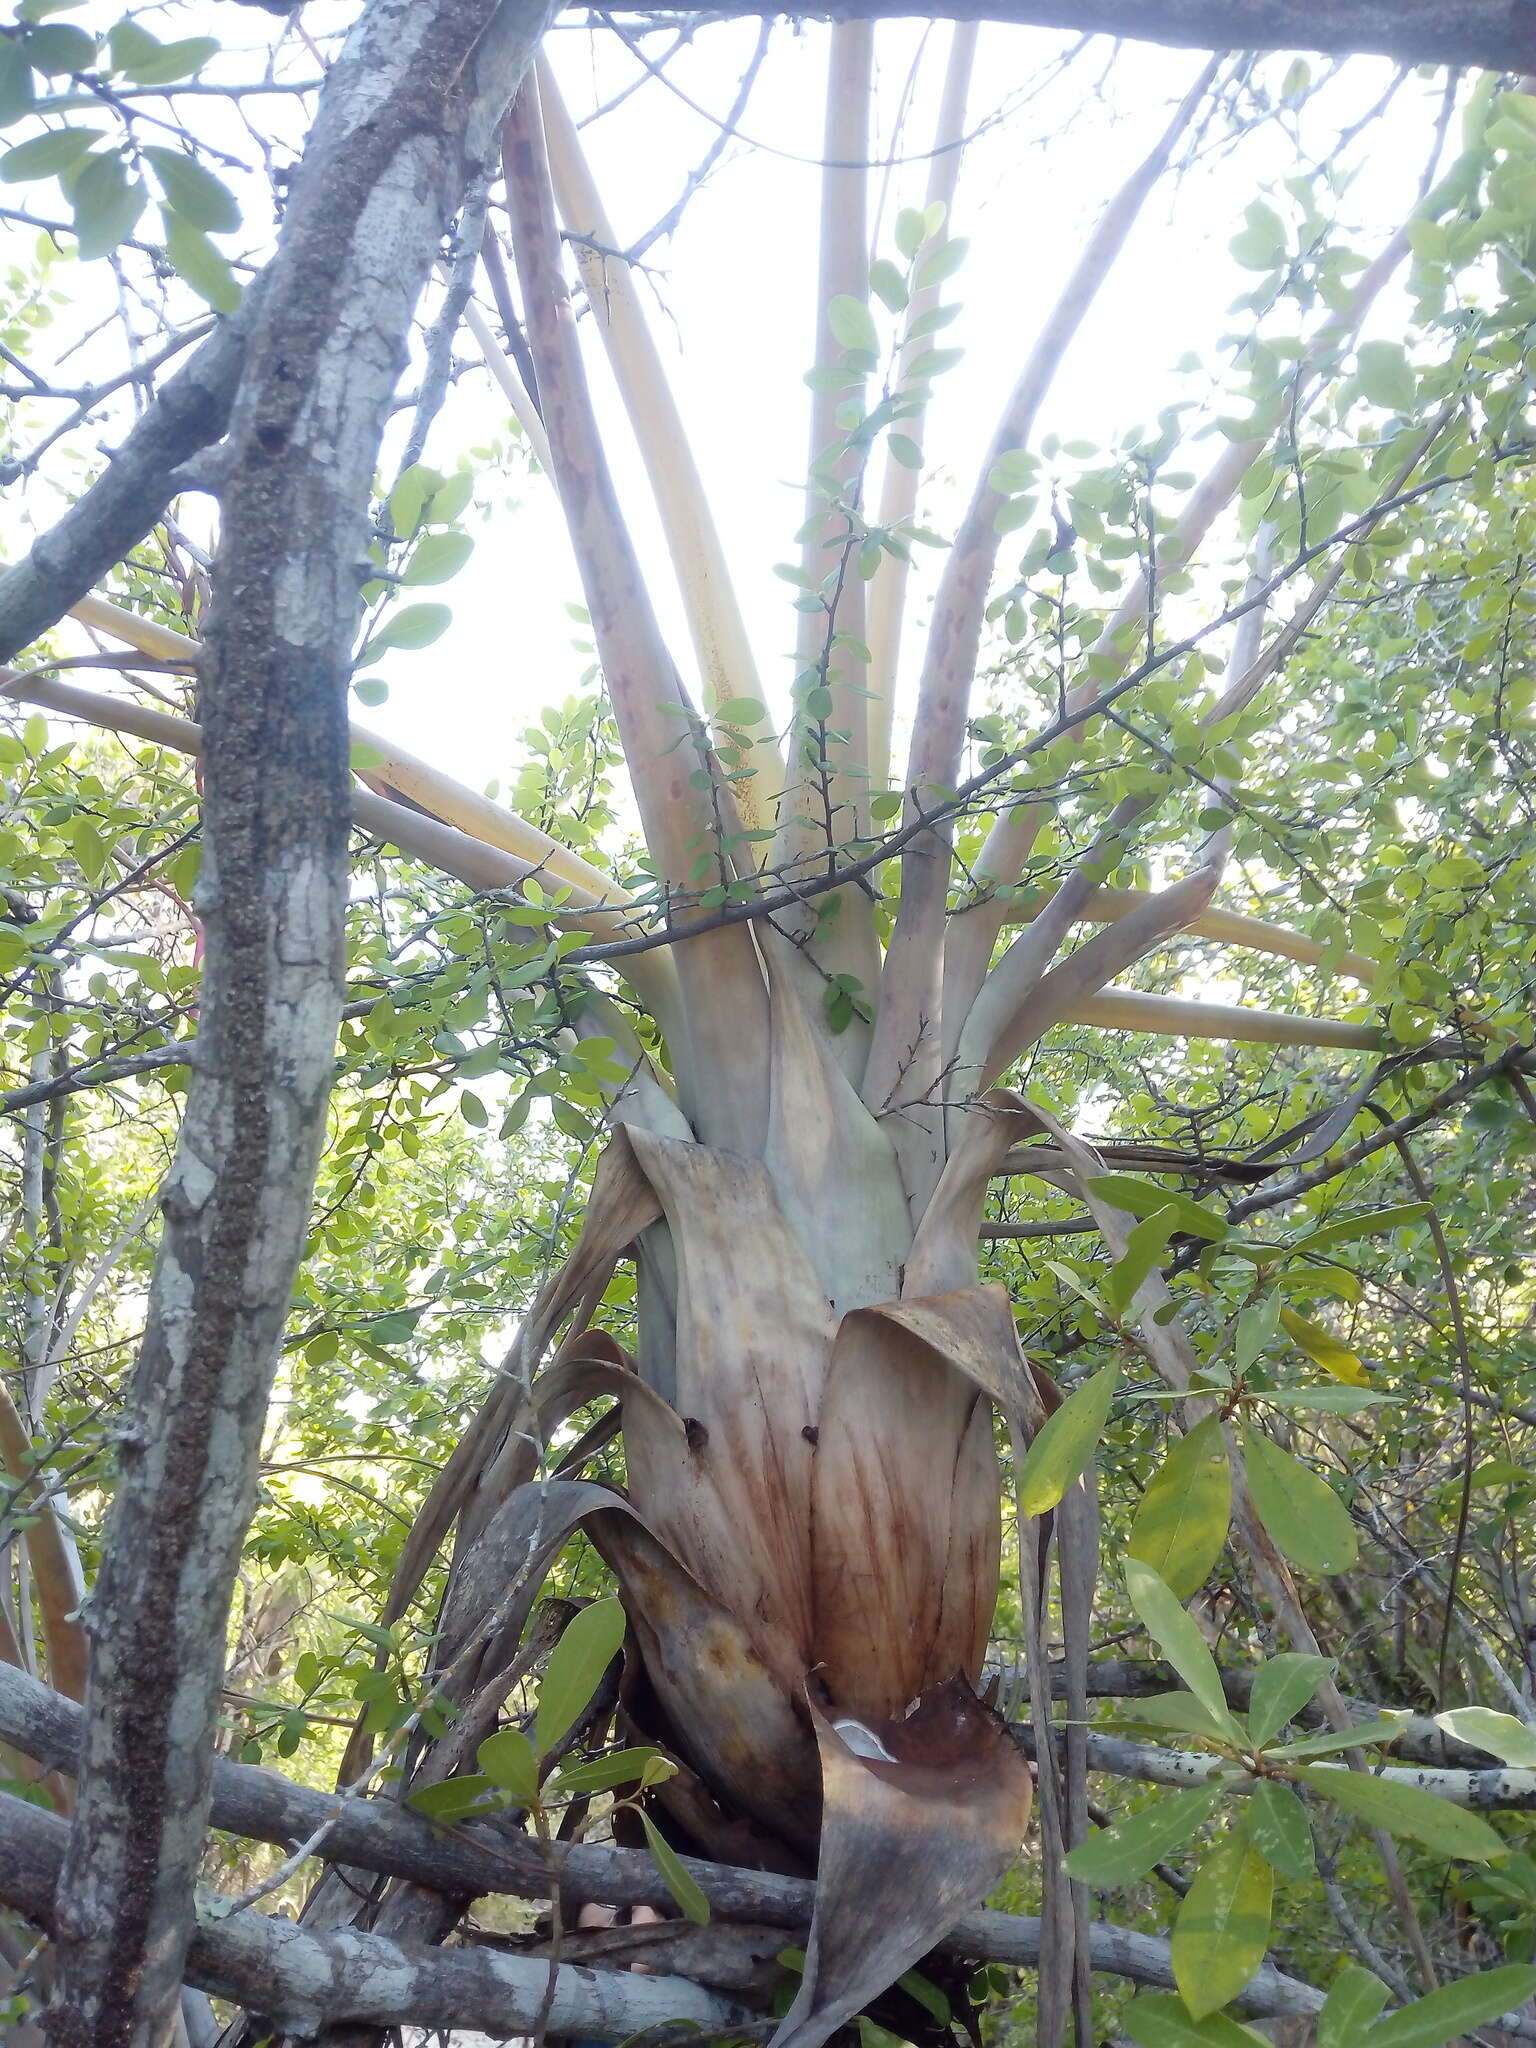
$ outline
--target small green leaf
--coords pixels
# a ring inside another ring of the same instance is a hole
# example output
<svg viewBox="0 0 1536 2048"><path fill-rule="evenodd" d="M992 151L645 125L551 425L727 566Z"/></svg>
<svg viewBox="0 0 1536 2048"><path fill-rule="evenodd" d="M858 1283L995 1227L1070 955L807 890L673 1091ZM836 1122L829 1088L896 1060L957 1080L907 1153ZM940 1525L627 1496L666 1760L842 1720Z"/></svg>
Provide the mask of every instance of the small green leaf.
<svg viewBox="0 0 1536 2048"><path fill-rule="evenodd" d="M1370 2048L1440 2048L1472 2029L1487 2026L1523 2005L1536 1991L1536 1968L1510 1965L1479 1973L1446 1985L1377 2022L1363 2038Z"/></svg>
<svg viewBox="0 0 1536 2048"><path fill-rule="evenodd" d="M582 1609L571 1619L549 1658L539 1696L535 1738L539 1755L546 1756L558 1744L590 1703L608 1667L622 1645L625 1629L624 1611L620 1600L609 1596Z"/></svg>
<svg viewBox="0 0 1536 2048"><path fill-rule="evenodd" d="M174 211L197 228L210 233L229 233L240 227L241 215L238 203L219 178L191 156L179 151L145 144L142 153L154 171L168 203Z"/></svg>
<svg viewBox="0 0 1536 2048"><path fill-rule="evenodd" d="M550 1780L545 1789L547 1795L564 1797L609 1790L623 1784L658 1781L653 1774L657 1765L663 1765L662 1777L673 1775L676 1770L655 1747L627 1749L563 1768Z"/></svg>
<svg viewBox="0 0 1536 2048"><path fill-rule="evenodd" d="M1361 343L1357 349L1355 381L1362 394L1369 402L1394 411L1404 411L1411 407L1416 396L1417 384L1401 343L1381 340Z"/></svg>
<svg viewBox="0 0 1536 2048"><path fill-rule="evenodd" d="M485 1128L488 1122L488 1112L478 1096L469 1091L461 1091L458 1100L459 1112L464 1122L474 1128Z"/></svg>
<svg viewBox="0 0 1536 2048"><path fill-rule="evenodd" d="M1342 1414L1356 1414L1376 1405L1401 1403L1402 1397L1373 1389L1336 1386L1327 1387L1294 1388L1256 1393L1254 1398L1281 1409Z"/></svg>
<svg viewBox="0 0 1536 2048"><path fill-rule="evenodd" d="M1269 1658L1253 1678L1247 1716L1250 1734L1256 1747L1263 1748L1307 1705L1337 1668L1333 1660L1318 1656L1287 1652Z"/></svg>
<svg viewBox="0 0 1536 2048"><path fill-rule="evenodd" d="M490 1779L483 1775L470 1774L419 1787L408 1795L406 1804L431 1819L447 1824L460 1820L476 1809L492 1788Z"/></svg>
<svg viewBox="0 0 1536 2048"><path fill-rule="evenodd" d="M476 1759L481 1772L492 1784L513 1794L521 1806L530 1807L536 1803L538 1796L538 1765L533 1748L526 1734L516 1728L504 1728L493 1734L479 1745Z"/></svg>
<svg viewBox="0 0 1536 2048"><path fill-rule="evenodd" d="M1223 1795L1219 1785L1182 1791L1156 1801L1117 1825L1099 1830L1071 1851L1063 1861L1071 1878L1103 1891L1134 1882L1167 1856L1184 1847L1215 1812Z"/></svg>
<svg viewBox="0 0 1536 2048"><path fill-rule="evenodd" d="M1293 1791L1271 1780L1260 1781L1249 1798L1243 1825L1255 1849L1282 1875L1303 1883L1315 1875L1315 1855L1310 1826L1303 1804Z"/></svg>
<svg viewBox="0 0 1536 2048"><path fill-rule="evenodd" d="M406 585L432 585L448 581L465 565L474 548L474 539L469 534L453 531L427 533L415 546L404 569L402 580Z"/></svg>
<svg viewBox="0 0 1536 2048"><path fill-rule="evenodd" d="M1176 1443L1143 1494L1130 1534L1128 1554L1155 1570L1180 1600L1190 1597L1203 1584L1221 1554L1231 1513L1231 1478L1227 1452L1218 1417L1204 1418Z"/></svg>
<svg viewBox="0 0 1536 2048"><path fill-rule="evenodd" d="M1347 1965L1336 1978L1317 2017L1317 2048L1359 2048L1369 2027L1388 1999L1388 1987L1371 1972L1357 1965Z"/></svg>
<svg viewBox="0 0 1536 2048"><path fill-rule="evenodd" d="M1254 1507L1268 1534L1286 1557L1304 1571L1327 1574L1348 1570L1356 1561L1359 1542L1347 1509L1327 1483L1258 1430L1245 1428L1242 1433L1248 1464L1248 1479Z"/></svg>
<svg viewBox="0 0 1536 2048"><path fill-rule="evenodd" d="M969 249L969 243L966 237L952 237L918 263L915 275L917 289L927 290L946 282L962 267Z"/></svg>
<svg viewBox="0 0 1536 2048"><path fill-rule="evenodd" d="M894 226L894 239L901 254L909 258L914 257L929 235L925 213L921 210L909 207L899 210Z"/></svg>
<svg viewBox="0 0 1536 2048"><path fill-rule="evenodd" d="M1172 1962L1176 1985L1191 2014L1198 2019L1216 2011L1240 1993L1263 1962L1269 1941L1274 1876L1267 1861L1250 1847L1242 1832L1233 1832L1207 1856L1179 1908L1172 1935Z"/></svg>
<svg viewBox="0 0 1536 2048"><path fill-rule="evenodd" d="M79 73L91 69L96 62L97 40L85 31L73 25L50 23L29 30L25 38L25 50L28 61L33 68L46 74Z"/></svg>
<svg viewBox="0 0 1536 2048"><path fill-rule="evenodd" d="M36 87L23 42L0 39L0 129L35 111Z"/></svg>
<svg viewBox="0 0 1536 2048"><path fill-rule="evenodd" d="M764 721L767 715L765 707L758 698L746 696L729 698L714 709L712 716L716 723L735 726L750 726Z"/></svg>
<svg viewBox="0 0 1536 2048"><path fill-rule="evenodd" d="M1536 1730L1508 1714L1476 1706L1440 1713L1435 1717L1437 1725L1458 1740L1497 1756L1506 1764L1515 1768L1536 1769Z"/></svg>
<svg viewBox="0 0 1536 2048"><path fill-rule="evenodd" d="M873 318L866 303L850 294L839 294L829 301L827 314L829 328L836 341L845 349L879 350L878 335Z"/></svg>
<svg viewBox="0 0 1536 2048"><path fill-rule="evenodd" d="M359 658L360 666L390 648L416 650L432 644L447 630L452 618L451 607L440 603L420 603L407 606L392 615L368 642Z"/></svg>
<svg viewBox="0 0 1536 2048"><path fill-rule="evenodd" d="M920 445L908 435L893 431L886 437L891 456L904 467L915 470L921 469L924 461L923 451Z"/></svg>
<svg viewBox="0 0 1536 2048"><path fill-rule="evenodd" d="M1134 1610L1176 1671L1218 1724L1227 1727L1236 1741L1242 1737L1226 1706L1219 1672L1200 1629L1157 1573L1138 1560L1128 1559L1125 1566L1126 1587Z"/></svg>
<svg viewBox="0 0 1536 2048"><path fill-rule="evenodd" d="M144 85L167 85L192 75L218 53L221 45L212 37L194 37L158 45L153 53L145 52L120 67L132 82Z"/></svg>
<svg viewBox="0 0 1536 2048"><path fill-rule="evenodd" d="M1418 1787L1337 1767L1304 1764L1296 1767L1295 1776L1313 1790L1366 1823L1418 1841L1442 1856L1477 1861L1493 1860L1509 1853L1509 1847L1484 1820Z"/></svg>
<svg viewBox="0 0 1536 2048"><path fill-rule="evenodd" d="M706 1925L711 1915L707 1898L672 1848L660 1834L650 1816L640 1809L640 1817L651 1853L674 1900L687 1919L698 1925Z"/></svg>
<svg viewBox="0 0 1536 2048"><path fill-rule="evenodd" d="M887 258L879 258L870 266L869 280L871 288L890 312L897 313L905 309L908 302L908 292L905 280L899 268Z"/></svg>
<svg viewBox="0 0 1536 2048"><path fill-rule="evenodd" d="M147 193L142 181L129 181L121 157L113 150L91 157L71 181L69 189L81 261L91 261L110 255L130 233L146 205Z"/></svg>
<svg viewBox="0 0 1536 2048"><path fill-rule="evenodd" d="M1100 1440L1119 1377L1119 1363L1111 1363L1080 1386L1040 1429L1020 1468L1017 1481L1019 1509L1027 1515L1040 1515L1055 1507L1091 1460Z"/></svg>
<svg viewBox="0 0 1536 2048"><path fill-rule="evenodd" d="M166 221L166 250L172 265L197 294L216 312L231 313L241 304L241 288L228 261L203 231L174 210Z"/></svg>
<svg viewBox="0 0 1536 2048"><path fill-rule="evenodd" d="M82 161L102 135L101 130L67 127L31 139L8 150L0 160L0 180L13 183L47 178L69 171Z"/></svg>

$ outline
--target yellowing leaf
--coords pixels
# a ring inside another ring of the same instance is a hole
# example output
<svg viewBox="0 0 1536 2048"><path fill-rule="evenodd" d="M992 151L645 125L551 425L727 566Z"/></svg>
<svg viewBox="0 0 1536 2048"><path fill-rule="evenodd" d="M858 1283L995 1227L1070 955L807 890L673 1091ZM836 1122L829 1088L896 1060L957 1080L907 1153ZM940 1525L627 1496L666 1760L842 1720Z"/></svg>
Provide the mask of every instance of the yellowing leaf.
<svg viewBox="0 0 1536 2048"><path fill-rule="evenodd" d="M1284 1306L1279 1313L1282 1326L1304 1353L1333 1377L1347 1385L1366 1386L1369 1378L1360 1359L1326 1330Z"/></svg>
<svg viewBox="0 0 1536 2048"><path fill-rule="evenodd" d="M1172 1963L1177 1988L1192 2016L1199 2021L1225 2005L1242 1991L1262 1963L1269 1941L1274 1877L1270 1865L1250 1847L1243 1834L1233 1833L1204 1860L1179 1910L1172 1937Z"/></svg>
<svg viewBox="0 0 1536 2048"><path fill-rule="evenodd" d="M1213 1415L1200 1422L1175 1444L1146 1490L1132 1526L1128 1553L1156 1571L1180 1600L1193 1596L1212 1570L1224 1544L1231 1512L1231 1477L1220 1421Z"/></svg>

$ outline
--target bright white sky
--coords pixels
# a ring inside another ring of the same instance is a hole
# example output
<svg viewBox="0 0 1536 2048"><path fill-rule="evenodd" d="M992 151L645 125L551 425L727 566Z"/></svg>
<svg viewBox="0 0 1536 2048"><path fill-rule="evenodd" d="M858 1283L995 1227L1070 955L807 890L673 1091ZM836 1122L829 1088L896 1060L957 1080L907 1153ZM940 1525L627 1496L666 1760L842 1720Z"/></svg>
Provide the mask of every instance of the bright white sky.
<svg viewBox="0 0 1536 2048"><path fill-rule="evenodd" d="M813 361L816 192L819 149L827 33L814 25L779 30L742 128L772 150L735 145L690 204L676 238L655 248L651 314L724 540L765 683L778 701L788 685L795 613L773 563L793 559L808 432L804 371ZM967 157L955 211L955 230L972 238L971 256L949 292L965 309L943 340L966 347L965 362L937 383L920 515L939 530L951 530L1005 395L1101 204L1150 145L1203 63L1198 53L1124 45L1101 88L1111 45L1097 42L1041 97L979 136ZM1272 126L1161 189L1087 324L1041 420L1041 431L1102 442L1176 398L1206 394L1209 376L1174 369L1192 349L1209 365L1233 298L1253 281L1225 253L1256 188L1299 169L1295 148ZM485 528L470 566L446 589L456 623L432 649L391 658L391 699L368 720L478 786L521 751L516 736L539 707L571 689L583 666L565 604L580 593L551 492L530 478L521 514ZM663 86L651 82L584 136L620 242L642 232L671 205L714 130ZM1423 164L1440 82L1413 78L1370 139L1346 208L1367 224L1367 249L1400 218ZM927 149L949 26L928 30L913 106L892 151L891 127L924 37L921 23L891 23L877 33L880 148L897 156ZM619 480L675 649L686 668L688 645L640 470L598 345L588 360ZM972 98L973 127L1023 94L1072 39L991 25L982 30ZM670 73L698 105L724 113L756 37L755 23L708 27ZM634 61L608 39L567 30L553 39L568 102L579 116L635 76ZM1307 147L1319 154L1390 82L1388 64L1356 59L1308 120ZM454 396L427 454L441 464L506 412L479 377ZM893 168L880 207L876 251L888 253L896 208L922 200L926 162ZM917 636L908 630L903 671L910 679Z"/></svg>
<svg viewBox="0 0 1536 2048"><path fill-rule="evenodd" d="M677 237L654 247L650 310L725 543L767 688L782 703L796 614L772 564L792 558L800 511L814 323L815 222L827 31L781 24L742 127L762 149L735 142L689 206ZM1001 402L1097 211L1159 132L1204 60L1196 53L1096 42L1041 94L1027 97L1074 38L989 25L981 31L970 124L1017 109L979 134L967 156L954 218L972 253L949 292L965 309L943 340L967 348L964 363L939 382L926 442L936 468L924 481L919 515L942 532L952 529ZM1330 154L1338 133L1375 102L1393 75L1387 63L1358 59L1305 112L1300 144L1273 122L1156 193L1049 400L1040 430L1102 443L1176 398L1207 395L1231 300L1251 282L1225 252L1254 193ZM479 788L504 775L523 752L518 735L542 706L571 692L585 666L565 604L581 595L550 487L520 470L487 490L522 502L484 525L468 569L433 596L453 604L454 626L432 649L386 658L391 695L366 721ZM620 241L639 234L670 207L716 131L662 84L651 81L584 135ZM1356 178L1342 206L1371 250L1401 218L1423 164L1440 92L1439 79L1415 77L1343 162ZM926 151L950 28L897 21L877 32L879 149L900 156ZM688 642L636 459L599 348L588 360L617 473L667 629L687 674ZM724 114L757 35L755 22L705 27L668 73L697 106ZM636 76L636 62L611 36L561 29L551 40L568 101L578 117ZM460 383L435 428L427 458L451 470L459 449L507 431L506 402L479 373ZM236 42L257 42L267 23L252 10L181 0L142 17L166 39L208 26ZM893 169L878 198L877 250L888 254L897 207L921 202L928 166L920 159ZM182 103L192 119L260 171L249 133L206 100ZM88 308L111 290L109 269L100 263L73 276ZM250 103L262 129L282 133L293 124L282 102ZM56 213L56 188L5 188L5 196ZM256 64L229 56L210 76L253 76ZM104 2L74 16L104 27L118 11ZM259 221L266 205L252 179L248 216ZM1192 350L1206 367L1191 375L1174 367ZM917 639L909 625L903 670L910 678ZM44 493L33 516L52 516Z"/></svg>

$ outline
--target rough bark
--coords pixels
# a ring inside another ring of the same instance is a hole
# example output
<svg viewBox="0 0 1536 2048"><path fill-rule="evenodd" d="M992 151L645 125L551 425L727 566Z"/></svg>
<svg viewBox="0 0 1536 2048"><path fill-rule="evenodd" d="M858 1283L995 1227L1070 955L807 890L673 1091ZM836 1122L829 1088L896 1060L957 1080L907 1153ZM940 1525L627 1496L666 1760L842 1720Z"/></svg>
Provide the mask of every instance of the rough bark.
<svg viewBox="0 0 1536 2048"><path fill-rule="evenodd" d="M304 2038L334 2020L480 2029L500 2038L548 2027L559 2033L612 2038L679 2021L706 2028L726 2028L743 2015L740 2006L677 1975L645 1976L571 1966L552 1968L546 1960L502 1954L486 1948L449 1950L409 1949L375 1935L344 1929L316 1933L245 1907L227 1911L227 1902L204 1892L201 1917L185 1960L189 1981L202 1990L236 2002ZM53 1894L68 1832L64 1823L36 1807L0 1793L0 1888L9 1902L46 1927L54 1917Z"/></svg>
<svg viewBox="0 0 1536 2048"><path fill-rule="evenodd" d="M990 21L1127 37L1184 48L1314 50L1332 54L1375 53L1403 62L1477 66L1520 73L1536 66L1536 7L1531 0L922 0L819 0L794 12L823 19L935 18ZM708 12L712 17L773 14L785 11L781 0L682 0L677 12Z"/></svg>
<svg viewBox="0 0 1536 2048"><path fill-rule="evenodd" d="M254 1497L256 1462L280 1334L299 1259L323 1128L341 1000L350 800L346 692L369 488L414 306L444 232L546 21L541 0L372 0L330 75L258 307L224 457L223 532L204 667L206 855L198 903L208 937L199 1051L178 1148L162 1197L165 1226L121 1447L119 1478L91 1615L92 1659L81 1796L58 1899L59 1992L49 2022L53 2038L74 2048L158 2048L171 2037L193 1911L192 1877L202 1846L229 1596Z"/></svg>
<svg viewBox="0 0 1536 2048"><path fill-rule="evenodd" d="M173 495L173 471L222 437L241 370L254 307L250 303L216 329L176 375L169 379L112 457L105 472L35 544L25 557L0 575L0 660L8 660L49 629L146 535Z"/></svg>

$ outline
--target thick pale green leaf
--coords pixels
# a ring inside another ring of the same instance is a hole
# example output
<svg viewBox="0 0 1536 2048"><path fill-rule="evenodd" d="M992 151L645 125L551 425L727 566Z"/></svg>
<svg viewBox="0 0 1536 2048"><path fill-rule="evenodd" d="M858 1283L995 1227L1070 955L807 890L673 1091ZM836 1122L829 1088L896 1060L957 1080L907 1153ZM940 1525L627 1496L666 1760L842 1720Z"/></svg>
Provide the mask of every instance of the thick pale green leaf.
<svg viewBox="0 0 1536 2048"><path fill-rule="evenodd" d="M1045 1423L1029 1448L1017 1478L1019 1510L1028 1515L1040 1515L1054 1508L1091 1460L1100 1440L1119 1377L1119 1363L1112 1363L1085 1381Z"/></svg>
<svg viewBox="0 0 1536 2048"><path fill-rule="evenodd" d="M1264 1959L1270 1936L1273 1875L1269 1864L1251 1848L1241 1831L1235 1831L1207 1855L1178 1911L1172 1935L1172 1964L1178 1991L1194 2017L1205 2018L1240 1994Z"/></svg>
<svg viewBox="0 0 1536 2048"><path fill-rule="evenodd" d="M673 1898L686 1918L695 1924L704 1925L710 1920L709 1902L696 1882L683 1866L675 1851L660 1834L650 1816L640 1809L640 1817L651 1853Z"/></svg>
<svg viewBox="0 0 1536 2048"><path fill-rule="evenodd" d="M1253 1742L1261 1748L1271 1741L1315 1695L1337 1668L1333 1659L1286 1651L1268 1659L1254 1677L1250 1694L1247 1718Z"/></svg>
<svg viewBox="0 0 1536 2048"><path fill-rule="evenodd" d="M168 148L146 145L141 152L152 167L170 208L194 226L210 233L228 233L239 227L241 218L238 202L219 178L193 157Z"/></svg>
<svg viewBox="0 0 1536 2048"><path fill-rule="evenodd" d="M1492 1860L1509 1853L1509 1847L1483 1819L1418 1787L1341 1768L1303 1764L1296 1767L1295 1774L1307 1786L1366 1823L1418 1841L1443 1856L1478 1861Z"/></svg>
<svg viewBox="0 0 1536 2048"><path fill-rule="evenodd" d="M241 297L241 288L228 261L201 229L173 210L166 222L166 249L172 265L197 294L217 312L230 313L238 307Z"/></svg>
<svg viewBox="0 0 1536 2048"><path fill-rule="evenodd" d="M1249 1797L1244 1824L1253 1846L1280 1875L1304 1882L1315 1875L1314 1846L1305 1807L1293 1791L1273 1781L1263 1780Z"/></svg>
<svg viewBox="0 0 1536 2048"><path fill-rule="evenodd" d="M1368 1384L1365 1368L1357 1356L1322 1327L1287 1307L1280 1311L1281 1325L1304 1353L1333 1377L1347 1385L1364 1386Z"/></svg>
<svg viewBox="0 0 1536 2048"><path fill-rule="evenodd" d="M1536 1769L1536 1730L1510 1715L1481 1707L1471 1706L1436 1715L1436 1724L1458 1740L1497 1756L1511 1768Z"/></svg>
<svg viewBox="0 0 1536 2048"><path fill-rule="evenodd" d="M13 183L45 178L69 171L82 161L102 135L102 130L66 127L35 137L8 150L0 159L0 180Z"/></svg>
<svg viewBox="0 0 1536 2048"><path fill-rule="evenodd" d="M873 318L866 303L850 294L838 294L828 304L828 323L835 340L846 349L877 351L879 344L878 335Z"/></svg>
<svg viewBox="0 0 1536 2048"><path fill-rule="evenodd" d="M1263 2038L1224 2013L1214 2013L1199 2021L1191 2015L1181 1999L1172 1994L1157 1993L1138 1996L1122 2015L1123 2030L1143 2048L1256 2048L1262 2048Z"/></svg>
<svg viewBox="0 0 1536 2048"><path fill-rule="evenodd" d="M1209 1648L1198 1627L1160 1576L1138 1559L1128 1559L1124 1568L1127 1590L1135 1611L1170 1663L1218 1724L1231 1728L1234 1739L1241 1739L1241 1731L1233 1721L1226 1706L1220 1675Z"/></svg>
<svg viewBox="0 0 1536 2048"><path fill-rule="evenodd" d="M1317 2048L1359 2048L1371 2024L1389 1998L1388 1987L1371 1972L1357 1965L1347 1965L1335 1979L1317 2019Z"/></svg>
<svg viewBox="0 0 1536 2048"><path fill-rule="evenodd" d="M921 260L916 269L915 282L918 289L925 290L945 282L957 273L963 264L969 248L969 241L964 237L951 237L939 248Z"/></svg>
<svg viewBox="0 0 1536 2048"><path fill-rule="evenodd" d="M747 696L737 696L724 701L714 709L712 716L716 723L735 726L752 725L762 722L767 716L765 707L758 698Z"/></svg>
<svg viewBox="0 0 1536 2048"><path fill-rule="evenodd" d="M477 1760L480 1771L491 1783L513 1794L521 1806L532 1806L538 1797L538 1762L528 1736L516 1728L503 1728L478 1745Z"/></svg>
<svg viewBox="0 0 1536 2048"><path fill-rule="evenodd" d="M1536 1967L1506 1966L1467 1977L1442 1987L1381 2020L1362 2038L1369 2048L1440 2048L1471 2029L1486 2026L1520 2007L1536 1993Z"/></svg>
<svg viewBox="0 0 1536 2048"><path fill-rule="evenodd" d="M1222 1553L1231 1513L1231 1474L1219 1418L1210 1416L1197 1423L1172 1449L1146 1489L1132 1525L1127 1553L1155 1570L1179 1599L1188 1598L1202 1586Z"/></svg>
<svg viewBox="0 0 1536 2048"><path fill-rule="evenodd" d="M540 1756L548 1755L589 1705L603 1676L624 1641L625 1621L622 1603L611 1596L581 1609L569 1622L549 1658L540 1691L534 1739Z"/></svg>
<svg viewBox="0 0 1536 2048"><path fill-rule="evenodd" d="M1357 1561L1358 1539L1346 1507L1327 1483L1257 1429L1244 1428L1242 1435L1247 1458L1249 1484L1255 1510L1274 1543L1293 1564L1310 1573L1329 1574L1349 1569Z"/></svg>
<svg viewBox="0 0 1536 2048"><path fill-rule="evenodd" d="M1099 1830L1066 1855L1065 1868L1074 1879L1102 1891L1134 1882L1164 1858L1186 1845L1215 1812L1223 1795L1219 1785L1182 1791L1158 1800L1114 1827Z"/></svg>

